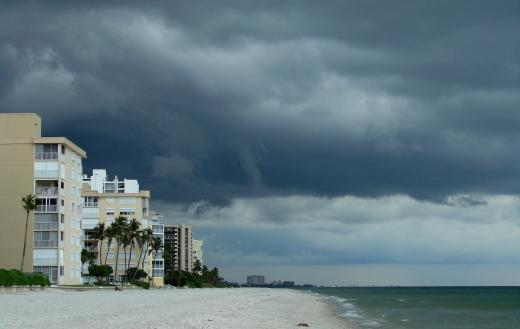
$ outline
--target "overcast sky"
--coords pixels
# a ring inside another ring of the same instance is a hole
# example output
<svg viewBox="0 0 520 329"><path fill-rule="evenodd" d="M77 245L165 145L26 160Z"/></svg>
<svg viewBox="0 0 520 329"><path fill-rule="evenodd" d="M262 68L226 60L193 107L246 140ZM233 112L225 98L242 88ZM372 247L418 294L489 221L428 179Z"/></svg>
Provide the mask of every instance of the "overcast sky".
<svg viewBox="0 0 520 329"><path fill-rule="evenodd" d="M0 112L38 112L43 118L44 135L66 136L86 150L85 173L95 168L108 168L110 175L139 179L141 187L152 191L153 206L170 221L193 224L195 237L205 240L205 263L219 267L227 279L244 282L246 274L266 274L268 280L289 280L347 284L520 284L520 42L520 3L515 1L204 1L165 1L51 1L3 1L0 7Z"/></svg>

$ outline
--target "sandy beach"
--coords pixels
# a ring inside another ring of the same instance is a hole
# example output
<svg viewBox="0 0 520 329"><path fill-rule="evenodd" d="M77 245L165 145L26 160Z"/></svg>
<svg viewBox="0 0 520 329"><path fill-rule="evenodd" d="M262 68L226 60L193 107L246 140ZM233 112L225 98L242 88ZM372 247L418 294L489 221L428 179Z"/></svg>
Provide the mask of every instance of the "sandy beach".
<svg viewBox="0 0 520 329"><path fill-rule="evenodd" d="M28 292L12 294L0 294L0 328L117 328L246 328L299 328L298 323L306 323L311 328L348 328L348 323L343 319L336 316L332 308L317 296L294 290L241 288L239 289L187 289L129 290L118 292L109 290L91 291L66 291L50 289L40 292Z"/></svg>

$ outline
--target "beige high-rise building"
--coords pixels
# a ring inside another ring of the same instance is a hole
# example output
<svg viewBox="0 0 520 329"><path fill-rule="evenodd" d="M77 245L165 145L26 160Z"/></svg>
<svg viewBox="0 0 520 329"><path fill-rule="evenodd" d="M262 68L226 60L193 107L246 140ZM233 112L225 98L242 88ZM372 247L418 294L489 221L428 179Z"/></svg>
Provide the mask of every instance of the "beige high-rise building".
<svg viewBox="0 0 520 329"><path fill-rule="evenodd" d="M164 259L164 268L166 272L176 270L192 272L193 261L192 256L192 227L184 224L178 225L164 224L164 245L169 247L171 251L170 255L170 259Z"/></svg>
<svg viewBox="0 0 520 329"><path fill-rule="evenodd" d="M107 170L95 169L90 177L85 175L83 179L83 189L81 193L84 203L83 203L81 227L83 231L82 239L85 249L97 250L98 242L92 238L92 230L98 223L104 223L106 228L110 226L118 216L124 216L130 221L135 218L141 224L140 229L153 228L149 210L150 192L146 190L140 190L138 180L120 179L116 176L113 180L108 180ZM117 251L116 241L113 240L109 250L106 239L103 244L102 257L103 263L106 257L107 262L114 270L114 274L119 278L125 274L125 253L122 247L119 251L119 258L117 272L115 266ZM152 271L152 264L153 254L147 255L144 265L140 264L148 274L150 278L155 274L154 285L162 285L162 274L160 278L156 275L161 273ZM133 248L129 267L136 267L140 253L140 248L136 244ZM126 257L130 258L130 247L128 247Z"/></svg>
<svg viewBox="0 0 520 329"><path fill-rule="evenodd" d="M81 235L80 225L82 210L81 188L82 182L82 159L86 158L86 152L65 137L41 137L41 118L35 113L1 113L0 118L0 223L0 268L20 268L24 238L26 213L22 206L21 198L29 194L36 195L37 209L29 215L26 256L23 266L25 272L41 272L47 275L53 284L79 284L81 280L81 268L80 253L82 248L80 239Z"/></svg>

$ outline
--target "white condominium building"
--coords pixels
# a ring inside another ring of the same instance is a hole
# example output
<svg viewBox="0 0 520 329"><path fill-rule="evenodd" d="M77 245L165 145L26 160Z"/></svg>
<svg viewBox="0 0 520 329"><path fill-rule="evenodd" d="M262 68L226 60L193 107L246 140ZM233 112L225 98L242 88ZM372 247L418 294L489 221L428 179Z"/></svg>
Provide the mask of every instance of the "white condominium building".
<svg viewBox="0 0 520 329"><path fill-rule="evenodd" d="M98 242L92 238L92 230L98 223L104 223L106 228L110 226L118 216L124 216L130 221L135 218L141 225L140 229L144 229L152 226L150 219L149 207L150 193L151 192L139 189L138 180L120 179L116 176L113 180L108 180L106 170L102 169L94 169L91 177L83 176L83 189L81 195L84 200L82 215L81 228L83 231L83 242L86 249L97 250ZM123 248L120 248L119 257L118 268L115 269L116 256L117 250L116 241L113 240L108 253L107 241L105 241L102 253L102 259L106 257L108 265L111 265L114 270L114 274L119 278L125 275L126 268L124 263L125 255ZM129 267L136 267L138 262L138 256L140 253L138 246L134 246L132 257ZM151 278L152 272L151 256L147 256L146 262L142 265Z"/></svg>
<svg viewBox="0 0 520 329"><path fill-rule="evenodd" d="M203 241L201 240L192 239L192 259L194 263L196 260L200 261L201 265L203 265Z"/></svg>
<svg viewBox="0 0 520 329"><path fill-rule="evenodd" d="M163 216L156 212L152 211L150 214L151 226L153 233L153 238L160 238L162 242L163 247L162 251L157 253L157 256L153 251L150 257L151 264L152 270L152 275L155 282L155 278L159 278L163 279L164 275L164 233ZM158 285L162 285L160 282L154 284Z"/></svg>

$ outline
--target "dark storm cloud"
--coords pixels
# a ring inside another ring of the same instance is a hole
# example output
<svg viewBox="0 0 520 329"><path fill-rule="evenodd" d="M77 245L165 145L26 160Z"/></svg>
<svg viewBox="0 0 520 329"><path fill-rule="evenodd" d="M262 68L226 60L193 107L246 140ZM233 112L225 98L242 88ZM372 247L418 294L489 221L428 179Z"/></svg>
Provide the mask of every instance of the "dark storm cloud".
<svg viewBox="0 0 520 329"><path fill-rule="evenodd" d="M520 106L520 45L514 41L520 33L519 6L518 1L424 2L411 1L271 2L212 2L192 4L168 1L151 3L110 1L82 3L7 2L0 11L0 111L37 112L43 116L45 134L68 136L88 151L87 169L106 167L111 174L140 178L141 185L152 190L155 199L176 202L207 200L226 205L233 198L273 195L364 196L407 194L415 198L440 201L455 193L519 193L520 187L519 151Z"/></svg>

